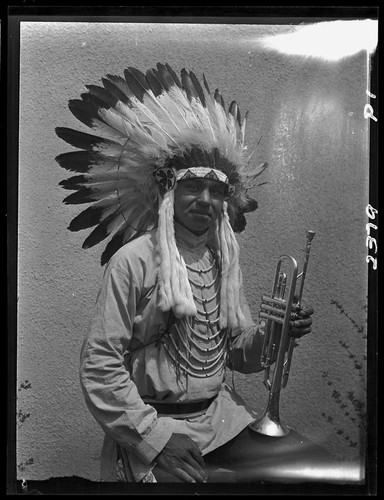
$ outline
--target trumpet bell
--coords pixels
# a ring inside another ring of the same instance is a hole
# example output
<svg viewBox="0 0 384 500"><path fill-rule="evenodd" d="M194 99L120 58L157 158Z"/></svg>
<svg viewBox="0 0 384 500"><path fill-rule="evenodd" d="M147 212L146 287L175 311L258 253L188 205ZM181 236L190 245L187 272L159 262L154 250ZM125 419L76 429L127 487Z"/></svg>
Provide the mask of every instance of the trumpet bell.
<svg viewBox="0 0 384 500"><path fill-rule="evenodd" d="M289 433L290 429L286 426L280 422L279 407L280 391L274 393L270 393L269 397L269 401L267 407L264 412L263 416L259 419L253 422L249 425L250 429L261 434L266 435L273 437L284 437Z"/></svg>
<svg viewBox="0 0 384 500"><path fill-rule="evenodd" d="M251 423L249 426L251 430L268 436L275 437L282 437L286 436L289 432L289 428L281 423L279 419L273 418L267 411L262 418Z"/></svg>

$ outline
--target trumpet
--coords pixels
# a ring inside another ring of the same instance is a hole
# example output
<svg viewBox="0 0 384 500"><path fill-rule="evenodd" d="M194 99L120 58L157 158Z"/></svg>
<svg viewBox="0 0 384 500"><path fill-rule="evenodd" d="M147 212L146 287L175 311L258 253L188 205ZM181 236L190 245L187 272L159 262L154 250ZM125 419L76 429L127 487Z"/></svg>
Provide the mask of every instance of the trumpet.
<svg viewBox="0 0 384 500"><path fill-rule="evenodd" d="M267 406L261 418L253 422L249 426L252 430L265 435L276 437L281 437L289 434L289 427L281 423L279 414L280 398L281 389L286 388L295 344L295 339L289 335L289 323L291 319L291 314L296 312L300 307L311 247L311 243L315 235L314 231L309 230L306 234L307 239L302 272L298 275L298 263L291 255L283 255L279 258L276 268L273 287L271 295L263 295L260 314L261 320L260 327L264 335L264 339L261 357L261 365L264 369L264 384L270 392ZM291 274L288 278L287 267L291 268ZM299 280L301 280L298 294L296 294ZM275 367L271 375L273 363Z"/></svg>

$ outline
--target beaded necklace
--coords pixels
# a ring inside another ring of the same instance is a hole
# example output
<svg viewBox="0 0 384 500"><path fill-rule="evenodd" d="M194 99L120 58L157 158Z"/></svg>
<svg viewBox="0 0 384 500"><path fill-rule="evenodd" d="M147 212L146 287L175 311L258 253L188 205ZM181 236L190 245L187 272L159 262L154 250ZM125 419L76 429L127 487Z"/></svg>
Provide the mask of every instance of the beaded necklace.
<svg viewBox="0 0 384 500"><path fill-rule="evenodd" d="M227 356L227 329L221 329L219 324L220 316L220 305L217 298L220 291L220 271L213 253L209 248L213 260L209 266L205 268L186 265L194 299L197 304L197 316L190 318L182 318L175 322L168 335L162 337L161 341L168 354L178 369L183 371L187 375L199 378L206 378L214 375L225 367ZM206 276L213 272L213 277L208 281ZM218 303L212 305L214 301Z"/></svg>

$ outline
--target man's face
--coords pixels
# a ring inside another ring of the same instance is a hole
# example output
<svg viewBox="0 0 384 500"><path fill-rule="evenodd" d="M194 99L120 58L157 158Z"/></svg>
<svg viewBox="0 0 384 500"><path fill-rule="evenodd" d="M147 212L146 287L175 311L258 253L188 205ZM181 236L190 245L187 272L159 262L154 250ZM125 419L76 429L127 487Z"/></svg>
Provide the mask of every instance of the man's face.
<svg viewBox="0 0 384 500"><path fill-rule="evenodd" d="M196 178L179 181L175 190L175 198L174 211L176 220L192 232L196 234L202 234L210 228L221 212L225 197L226 187L224 183L208 179Z"/></svg>

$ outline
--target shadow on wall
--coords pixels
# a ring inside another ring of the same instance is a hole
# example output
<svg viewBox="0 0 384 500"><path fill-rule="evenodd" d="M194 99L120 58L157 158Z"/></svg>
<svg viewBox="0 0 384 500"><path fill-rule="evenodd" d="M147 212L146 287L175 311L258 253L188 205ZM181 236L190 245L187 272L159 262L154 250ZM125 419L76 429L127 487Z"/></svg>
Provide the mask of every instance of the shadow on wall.
<svg viewBox="0 0 384 500"><path fill-rule="evenodd" d="M342 437L348 447L357 451L363 463L366 447L366 434L367 430L366 425L367 419L365 393L362 388L366 388L366 368L367 356L363 353L356 353L348 343L339 339L338 342L342 349L347 353L347 357L356 372L361 383L358 387L357 391L351 390L346 391L344 386L336 383L332 376L332 370L330 369L323 372L322 376L328 387L331 392L330 396L337 410L345 416L354 430L352 434L360 436L360 443L351 437L351 433L348 429L342 428L338 425L337 418L328 411L320 413L325 422L331 426L335 434ZM355 321L344 309L342 305L335 300L331 299L331 304L335 306L340 313L352 327L353 331L358 334L360 338L367 340L366 328Z"/></svg>

